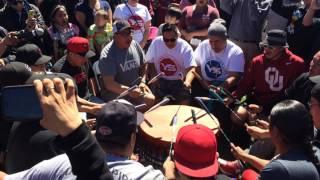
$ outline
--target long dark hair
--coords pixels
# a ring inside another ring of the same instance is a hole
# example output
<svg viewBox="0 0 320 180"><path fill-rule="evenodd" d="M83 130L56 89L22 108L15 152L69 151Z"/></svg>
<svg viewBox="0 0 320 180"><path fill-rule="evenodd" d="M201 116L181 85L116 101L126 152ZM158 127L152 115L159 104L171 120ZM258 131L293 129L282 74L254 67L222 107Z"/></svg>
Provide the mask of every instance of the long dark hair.
<svg viewBox="0 0 320 180"><path fill-rule="evenodd" d="M270 128L277 127L281 133L283 142L290 147L295 147L304 150L306 154L312 163L319 169L320 165L319 159L317 158L313 149L312 142L314 138L314 129L313 122L311 116L308 111L303 104L297 101L293 100L285 100L275 105L272 109L270 115Z"/></svg>

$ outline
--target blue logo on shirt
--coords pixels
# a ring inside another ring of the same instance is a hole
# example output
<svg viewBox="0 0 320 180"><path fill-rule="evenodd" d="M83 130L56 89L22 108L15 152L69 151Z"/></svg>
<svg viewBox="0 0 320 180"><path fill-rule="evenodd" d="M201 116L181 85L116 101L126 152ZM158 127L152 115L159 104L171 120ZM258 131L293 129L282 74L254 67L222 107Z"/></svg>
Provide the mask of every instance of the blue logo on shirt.
<svg viewBox="0 0 320 180"><path fill-rule="evenodd" d="M222 75L222 69L220 63L214 60L210 60L206 62L205 67L205 71L206 75L210 78L215 79Z"/></svg>

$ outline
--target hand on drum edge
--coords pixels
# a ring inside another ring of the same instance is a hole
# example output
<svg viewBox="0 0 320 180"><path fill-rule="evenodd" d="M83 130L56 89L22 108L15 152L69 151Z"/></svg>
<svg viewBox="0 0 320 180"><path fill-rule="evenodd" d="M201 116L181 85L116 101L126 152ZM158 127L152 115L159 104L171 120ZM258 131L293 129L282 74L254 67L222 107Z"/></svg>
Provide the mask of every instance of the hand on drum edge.
<svg viewBox="0 0 320 180"><path fill-rule="evenodd" d="M34 83L35 89L38 96L43 113L43 118L40 122L41 126L52 131L53 131L62 136L67 136L81 125L82 123L78 110L77 106L75 90L75 85L71 79L66 79L66 89L62 80L58 78L54 78L53 80L47 79L39 80L35 80Z"/></svg>
<svg viewBox="0 0 320 180"><path fill-rule="evenodd" d="M166 179L176 179L175 176L175 165L170 156L169 155L163 165L164 172Z"/></svg>
<svg viewBox="0 0 320 180"><path fill-rule="evenodd" d="M231 148L231 151L234 157L237 159L245 161L245 159L248 154L248 153L244 151L241 147L237 146L236 146L232 143L230 144Z"/></svg>
<svg viewBox="0 0 320 180"><path fill-rule="evenodd" d="M256 104L249 104L248 107L248 111L251 113L257 114L262 112L263 111L263 107Z"/></svg>
<svg viewBox="0 0 320 180"><path fill-rule="evenodd" d="M255 126L250 126L247 124L245 124L246 130L250 136L251 136L256 139L262 139L269 138L270 136L269 129L265 129Z"/></svg>

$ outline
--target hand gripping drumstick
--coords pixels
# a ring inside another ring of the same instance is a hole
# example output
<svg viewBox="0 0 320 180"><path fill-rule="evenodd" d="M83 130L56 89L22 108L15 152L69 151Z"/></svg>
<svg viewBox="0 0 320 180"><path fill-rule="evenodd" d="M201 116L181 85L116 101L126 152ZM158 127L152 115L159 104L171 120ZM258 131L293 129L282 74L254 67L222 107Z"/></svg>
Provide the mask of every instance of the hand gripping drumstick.
<svg viewBox="0 0 320 180"><path fill-rule="evenodd" d="M209 85L197 72L193 71L191 72L195 75L196 79L198 79L200 83L201 84L208 89L209 89Z"/></svg>

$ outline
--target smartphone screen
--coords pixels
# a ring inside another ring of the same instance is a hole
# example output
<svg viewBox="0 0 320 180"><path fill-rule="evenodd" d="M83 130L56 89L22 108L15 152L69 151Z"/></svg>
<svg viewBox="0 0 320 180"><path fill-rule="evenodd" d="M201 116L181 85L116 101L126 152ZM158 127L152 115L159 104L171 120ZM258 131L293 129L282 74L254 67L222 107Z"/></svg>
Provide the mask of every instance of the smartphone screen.
<svg viewBox="0 0 320 180"><path fill-rule="evenodd" d="M42 119L43 115L39 100L37 96L33 85L24 85L20 86L8 86L3 88L1 92L1 119L3 119L7 121L29 121L38 120Z"/></svg>

